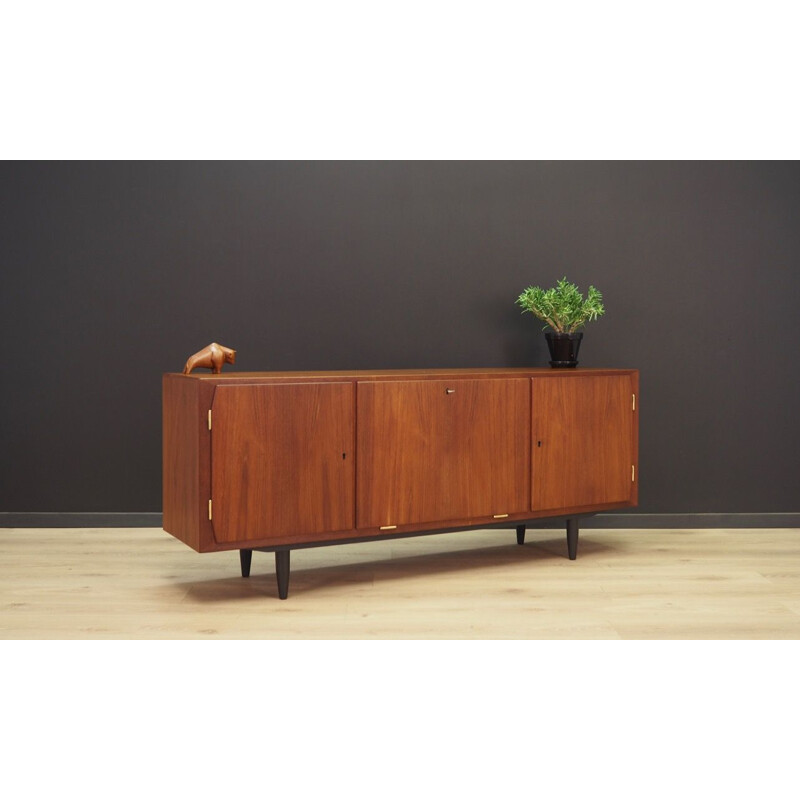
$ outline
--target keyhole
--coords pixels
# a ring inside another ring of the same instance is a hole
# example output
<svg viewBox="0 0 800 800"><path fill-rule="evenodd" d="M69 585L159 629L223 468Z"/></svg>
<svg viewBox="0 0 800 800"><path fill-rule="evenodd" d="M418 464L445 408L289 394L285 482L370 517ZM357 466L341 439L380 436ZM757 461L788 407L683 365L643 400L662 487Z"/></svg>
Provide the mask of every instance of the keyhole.
<svg viewBox="0 0 800 800"><path fill-rule="evenodd" d="M343 461L346 457L346 453L343 452L342 455L342 456Z"/></svg>
<svg viewBox="0 0 800 800"><path fill-rule="evenodd" d="M541 447L542 443L540 439L538 442L537 440L537 447Z"/></svg>

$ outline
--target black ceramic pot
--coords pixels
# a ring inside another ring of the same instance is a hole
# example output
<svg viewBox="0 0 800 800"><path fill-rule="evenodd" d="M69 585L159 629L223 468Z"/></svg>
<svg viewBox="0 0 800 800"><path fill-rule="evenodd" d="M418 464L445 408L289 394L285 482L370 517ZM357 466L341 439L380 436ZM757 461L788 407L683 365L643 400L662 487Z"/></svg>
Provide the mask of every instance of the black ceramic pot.
<svg viewBox="0 0 800 800"><path fill-rule="evenodd" d="M549 349L551 358L550 365L555 368L573 368L577 366L578 362L577 357L583 334L582 332L574 333L560 333L548 331L545 334Z"/></svg>

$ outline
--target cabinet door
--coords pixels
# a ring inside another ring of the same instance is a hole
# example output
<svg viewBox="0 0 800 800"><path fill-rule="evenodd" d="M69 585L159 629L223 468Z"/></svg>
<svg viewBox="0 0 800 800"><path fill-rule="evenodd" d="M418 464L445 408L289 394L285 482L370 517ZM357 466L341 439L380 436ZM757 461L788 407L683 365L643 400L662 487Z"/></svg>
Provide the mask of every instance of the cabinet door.
<svg viewBox="0 0 800 800"><path fill-rule="evenodd" d="M245 541L278 536L303 536L354 528L354 387L352 383L303 383L286 384L219 386L214 393L213 410L211 465L213 516L212 522L217 542Z"/></svg>
<svg viewBox="0 0 800 800"><path fill-rule="evenodd" d="M569 376L532 379L532 509L536 511L566 509L607 504L628 504L634 497L632 468L635 463L633 394L635 381L631 375L614 376Z"/></svg>
<svg viewBox="0 0 800 800"><path fill-rule="evenodd" d="M359 382L357 390L358 421L357 444L357 526L361 528L453 521L524 511L529 507L530 432L529 385L528 379L456 379L452 381L436 380Z"/></svg>

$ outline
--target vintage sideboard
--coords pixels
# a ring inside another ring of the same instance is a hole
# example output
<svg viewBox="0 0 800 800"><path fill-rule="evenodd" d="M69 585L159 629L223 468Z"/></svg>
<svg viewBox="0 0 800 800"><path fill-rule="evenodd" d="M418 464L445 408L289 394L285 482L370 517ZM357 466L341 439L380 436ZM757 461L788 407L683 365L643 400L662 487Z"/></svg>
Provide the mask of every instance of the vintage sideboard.
<svg viewBox="0 0 800 800"><path fill-rule="evenodd" d="M638 370L623 369L492 369L208 373L163 375L163 528L198 552L239 550L242 575L249 576L253 549L275 553L279 597L288 596L290 550L307 547L507 524L516 526L518 544L524 544L525 522L552 516L566 519L568 558L576 558L579 517L638 504Z"/></svg>

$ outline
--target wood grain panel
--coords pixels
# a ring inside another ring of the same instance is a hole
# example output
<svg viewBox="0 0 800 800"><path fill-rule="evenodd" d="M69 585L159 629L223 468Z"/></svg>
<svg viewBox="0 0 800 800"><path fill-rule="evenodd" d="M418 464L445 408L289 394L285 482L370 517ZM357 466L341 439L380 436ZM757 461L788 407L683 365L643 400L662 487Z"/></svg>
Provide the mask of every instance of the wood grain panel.
<svg viewBox="0 0 800 800"><path fill-rule="evenodd" d="M639 384L639 372L635 371L630 375L631 385L631 390L636 398L635 408L631 418L632 432L632 457L635 468L635 480L632 484L630 499L631 504L635 506L638 505L638 489L640 481L639 464L639 411L641 403Z"/></svg>
<svg viewBox="0 0 800 800"><path fill-rule="evenodd" d="M294 371L256 372L196 373L185 375L178 373L169 373L183 379L218 385L241 383L280 382L295 382L305 380L311 380L317 382L327 381L412 380L436 380L456 378L484 379L546 377L553 374L552 368L454 368L363 370ZM621 370L615 369L578 368L569 371L569 377L592 375L618 375Z"/></svg>
<svg viewBox="0 0 800 800"><path fill-rule="evenodd" d="M212 407L214 394L217 387L212 384L198 382L199 387L198 398L198 409L199 447L198 451L199 471L199 552L206 552L213 551L218 548L211 522L208 518L208 500L211 496L211 433L208 427L208 412Z"/></svg>
<svg viewBox="0 0 800 800"><path fill-rule="evenodd" d="M358 423L358 507L357 524L360 529L511 514L529 508L529 380L522 379L476 380L454 378L447 380L358 382Z"/></svg>
<svg viewBox="0 0 800 800"><path fill-rule="evenodd" d="M299 384L218 386L214 397L211 464L214 533L219 542L243 542L273 537L306 537L354 527L354 387L352 383L297 383Z"/></svg>
<svg viewBox="0 0 800 800"><path fill-rule="evenodd" d="M634 443L634 412L632 408L633 381L630 373L616 376L569 376L532 379L532 509L541 511L613 503L630 503L633 495L632 466L635 462Z"/></svg>
<svg viewBox="0 0 800 800"><path fill-rule="evenodd" d="M166 374L162 381L162 524L165 530L194 549L199 551L199 443L200 423L198 411L198 383L182 380Z"/></svg>

